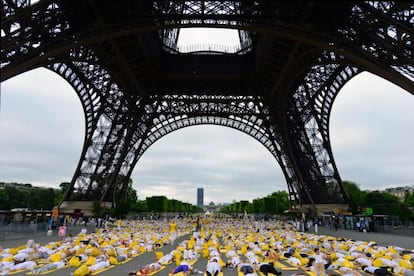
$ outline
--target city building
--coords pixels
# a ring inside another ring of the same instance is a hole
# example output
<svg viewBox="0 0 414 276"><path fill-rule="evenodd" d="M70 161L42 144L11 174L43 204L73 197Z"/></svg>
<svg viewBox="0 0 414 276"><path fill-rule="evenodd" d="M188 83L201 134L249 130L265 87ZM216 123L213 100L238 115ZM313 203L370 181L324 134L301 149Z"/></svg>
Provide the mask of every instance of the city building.
<svg viewBox="0 0 414 276"><path fill-rule="evenodd" d="M202 188L198 188L197 191L197 206L198 206L202 207L204 204L204 189Z"/></svg>
<svg viewBox="0 0 414 276"><path fill-rule="evenodd" d="M401 201L405 199L404 198L407 192L414 192L414 184L413 186L397 187L393 188L389 188L385 189L385 191L398 197Z"/></svg>

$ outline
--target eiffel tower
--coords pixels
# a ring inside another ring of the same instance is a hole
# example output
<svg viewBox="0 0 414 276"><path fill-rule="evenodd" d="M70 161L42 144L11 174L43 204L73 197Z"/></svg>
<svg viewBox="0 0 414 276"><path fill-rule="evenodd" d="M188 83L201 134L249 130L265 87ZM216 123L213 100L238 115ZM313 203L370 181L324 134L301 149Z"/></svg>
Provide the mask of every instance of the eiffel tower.
<svg viewBox="0 0 414 276"><path fill-rule="evenodd" d="M280 165L286 180L292 208L321 212L335 208L345 210L350 198L344 188L333 157L329 133L330 112L337 94L348 81L361 72L367 71L386 79L414 94L414 58L413 54L414 4L409 1L271 1L267 0L247 1L215 1L155 0L151 1L69 0L1 0L1 81L38 67L48 68L66 80L78 95L85 113L86 129L81 157L72 179L71 184L59 206L64 212L72 212L76 209L91 210L92 202L99 201L105 209L115 205L124 195L132 172L139 159L152 144L170 132L189 126L208 124L225 126L239 130L253 137L268 149ZM232 29L237 31L240 44L235 48L209 46L180 48L177 42L182 29L196 27Z"/></svg>

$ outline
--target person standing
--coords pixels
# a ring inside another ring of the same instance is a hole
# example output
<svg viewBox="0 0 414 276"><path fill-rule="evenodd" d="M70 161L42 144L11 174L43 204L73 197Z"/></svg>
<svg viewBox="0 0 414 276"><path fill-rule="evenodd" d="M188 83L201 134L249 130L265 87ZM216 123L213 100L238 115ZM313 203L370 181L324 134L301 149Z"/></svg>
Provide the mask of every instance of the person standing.
<svg viewBox="0 0 414 276"><path fill-rule="evenodd" d="M177 234L177 225L175 221L173 220L172 220L169 225L169 229L171 240L171 245L174 245L174 242L176 238Z"/></svg>

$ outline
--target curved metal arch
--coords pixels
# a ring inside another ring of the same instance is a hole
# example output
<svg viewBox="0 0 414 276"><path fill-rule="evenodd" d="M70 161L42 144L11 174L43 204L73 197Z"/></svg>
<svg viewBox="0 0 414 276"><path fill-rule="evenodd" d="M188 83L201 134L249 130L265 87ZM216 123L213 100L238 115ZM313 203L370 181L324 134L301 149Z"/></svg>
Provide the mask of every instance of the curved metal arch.
<svg viewBox="0 0 414 276"><path fill-rule="evenodd" d="M289 130L289 145L288 149L290 153L298 174L302 180L305 189L301 190L302 194L298 197L310 197L303 202L311 202L316 198L318 202L322 201L311 190L323 191L329 195L328 198L333 199L337 198L338 203L348 202L348 195L342 184L334 159L329 138L329 118L331 109L335 98L345 83L360 72L358 69L347 66L343 66L332 64L314 66L304 78L305 82L298 86L295 93L291 99L288 111L288 116L290 123L296 126ZM302 191L309 191L313 195L306 196ZM324 72L325 76L321 79L321 72ZM319 74L319 79L314 77ZM340 198L341 194L345 198Z"/></svg>
<svg viewBox="0 0 414 276"><path fill-rule="evenodd" d="M75 91L80 101L84 112L85 120L85 133L82 151L78 165L74 173L70 186L62 199L66 200L75 194L89 194L96 190L103 192L111 186L95 178L93 177L104 168L109 172L103 176L109 179L109 174L114 170L115 164L118 160L106 156L105 151L108 151L109 143L116 145L118 140L124 137L113 134L111 139L111 132L122 131L117 125L116 121L119 116L115 114L118 110L121 114L127 113L128 107L121 105L120 96L120 91L113 82L108 72L100 66L98 59L90 50L81 48L69 52L67 57L63 56L59 58L63 61L50 63L44 67L55 73L67 81ZM133 104L139 104L139 100L135 99ZM115 147L109 151L113 152Z"/></svg>
<svg viewBox="0 0 414 276"><path fill-rule="evenodd" d="M226 117L214 116L204 115L206 116L201 116L173 118L173 120L164 125L165 124L160 123L160 127L150 133L144 141L140 141L141 147L138 147L138 153L136 154L130 153L129 160L133 159L129 166L125 166L122 175L127 175L126 180L130 177L134 168L139 160L150 146L163 137L177 130L192 126L203 125L217 125L232 128L248 135L263 145L277 161L287 182L287 185L291 199L291 202L298 202L301 200L296 197L299 194L302 187L297 179L295 174L291 169L290 160L283 151L283 147L278 142L279 138L274 137L270 137L272 133L276 135L277 131L267 131L262 128L258 128L241 121L241 120L230 119ZM122 193L122 185L119 189L119 193Z"/></svg>
<svg viewBox="0 0 414 276"><path fill-rule="evenodd" d="M158 129L162 129L163 125L167 125L175 119L180 119L184 117L213 116L223 117L224 116L236 117L253 127L256 124L262 125L266 124L270 115L266 109L257 97L247 96L226 96L218 95L214 96L182 95L166 95L153 98L151 104L145 107L146 115L146 122L142 123L136 128L138 132L133 139L137 145L134 154L136 158L138 153L145 146L144 139L154 140L153 135ZM145 129L145 132L141 131Z"/></svg>
<svg viewBox="0 0 414 276"><path fill-rule="evenodd" d="M325 139L329 140L329 123L331 111L335 100L337 96L340 92L345 84L360 73L362 73L360 69L353 67L346 66L344 69L339 70L339 72L329 85L325 85L324 89L320 89L317 94L313 97L314 106L315 110L313 111L320 122L321 128L321 132Z"/></svg>
<svg viewBox="0 0 414 276"><path fill-rule="evenodd" d="M283 140L275 125L270 122L269 114L266 106L259 102L254 98L236 97L229 102L234 101L237 106L229 106L232 108L239 109L239 116L233 112L217 112L212 115L207 109L207 105L214 110L217 108L227 110L229 105L225 106L225 100L220 98L211 99L212 96L208 96L204 99L194 98L192 102L196 105L195 110L191 111L191 104L181 102L181 104L174 104L181 101L173 97L168 99L175 103L170 105L172 109L165 105L165 110L158 108L146 108L153 115L146 116L153 122L136 128L147 129L144 136L138 134L134 146L130 148L129 152L125 157L124 162L120 171L122 175L130 176L138 160L149 147L156 141L168 133L187 126L205 124L213 124L231 127L244 132L260 142L268 149L278 162L281 167L286 179L291 197L298 202L297 196L301 187L287 155L284 151ZM258 114L256 108L263 108L262 114ZM163 100L159 100L157 105L163 106ZM185 107L185 115L181 109ZM120 185L119 192L123 189ZM206 115L196 115L201 113ZM223 102L216 102L222 100Z"/></svg>
<svg viewBox="0 0 414 276"><path fill-rule="evenodd" d="M78 96L84 111L85 121L85 131L83 145L79 162L70 185L66 191L63 198L66 199L74 190L75 181L76 176L80 174L82 162L82 158L86 156L87 151L92 139L92 133L97 126L101 111L100 110L101 106L100 91L92 88L90 86L89 80L85 79L84 75L79 71L77 67L69 65L65 63L55 63L45 67L65 79L73 88Z"/></svg>
<svg viewBox="0 0 414 276"><path fill-rule="evenodd" d="M263 145L275 158L277 162L280 162L281 148L270 135L267 130L264 129L255 125L250 125L239 118L232 118L221 116L208 116L210 115L189 117L184 115L179 118L174 118L166 124L162 122L155 126L155 131L151 131L143 143L144 145L141 149L138 155L137 161L141 158L144 153L157 141L168 134L181 129L188 127L200 125L215 125L232 128L248 135Z"/></svg>
<svg viewBox="0 0 414 276"><path fill-rule="evenodd" d="M87 170L92 172L97 169L92 165L94 157L88 152L93 143L97 143L104 144L106 139L105 135L109 126L105 126L101 117L103 114L102 103L103 103L101 91L92 85L90 80L85 78L80 69L72 64L60 63L55 63L48 66L49 69L62 77L73 87L81 102L85 115L85 132L82 152L70 186L66 192L63 198L67 199L69 195L76 192L79 188L84 192L92 187L91 185L85 183L81 184L78 183ZM89 165L84 165L86 161Z"/></svg>
<svg viewBox="0 0 414 276"><path fill-rule="evenodd" d="M54 63L46 67L46 68L55 73L64 79L70 84L77 94L83 108L85 117L85 139L90 136L91 132L92 132L94 123L99 115L101 104L100 95L100 91L90 87L89 81L84 78L84 76L75 66L71 66L65 63Z"/></svg>
<svg viewBox="0 0 414 276"><path fill-rule="evenodd" d="M48 67L68 81L77 92L85 111L86 125L84 144L81 157L70 186L62 200L68 200L70 196L82 198L99 191L105 195L112 185L108 182L119 180L112 176L122 155L123 145L128 144L127 137L122 134L127 126L124 122L128 117L133 118L129 105L140 105L140 99L121 100L123 94L113 81L108 72L100 66L98 61L89 50L85 52L81 49L70 54L75 60L68 63L54 63ZM81 60L81 56L88 56L88 61L75 61L78 59ZM118 152L114 156L106 152Z"/></svg>

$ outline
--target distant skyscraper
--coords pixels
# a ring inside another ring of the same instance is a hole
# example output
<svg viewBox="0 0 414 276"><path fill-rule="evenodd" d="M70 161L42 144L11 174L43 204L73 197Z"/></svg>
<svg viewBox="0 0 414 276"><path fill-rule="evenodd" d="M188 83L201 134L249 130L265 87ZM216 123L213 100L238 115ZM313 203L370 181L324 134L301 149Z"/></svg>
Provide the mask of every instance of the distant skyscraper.
<svg viewBox="0 0 414 276"><path fill-rule="evenodd" d="M202 188L198 188L197 191L197 206L203 206L204 204L204 189Z"/></svg>

